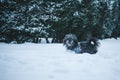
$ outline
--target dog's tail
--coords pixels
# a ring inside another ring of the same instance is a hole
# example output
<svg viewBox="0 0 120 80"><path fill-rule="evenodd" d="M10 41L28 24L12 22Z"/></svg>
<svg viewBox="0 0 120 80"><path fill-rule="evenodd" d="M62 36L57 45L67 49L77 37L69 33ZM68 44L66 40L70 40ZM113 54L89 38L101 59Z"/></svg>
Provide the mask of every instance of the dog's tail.
<svg viewBox="0 0 120 80"><path fill-rule="evenodd" d="M99 42L97 38L90 38L88 41L89 44L95 47L98 47L100 43Z"/></svg>

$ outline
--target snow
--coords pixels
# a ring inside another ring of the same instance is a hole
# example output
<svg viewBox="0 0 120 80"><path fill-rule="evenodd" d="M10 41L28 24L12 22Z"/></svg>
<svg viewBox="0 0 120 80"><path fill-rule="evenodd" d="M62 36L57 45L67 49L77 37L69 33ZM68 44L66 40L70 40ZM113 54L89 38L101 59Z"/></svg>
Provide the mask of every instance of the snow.
<svg viewBox="0 0 120 80"><path fill-rule="evenodd" d="M0 80L119 80L120 76L120 56L119 52L120 46L120 39L117 40L113 39L106 39L104 40L100 40L101 45L100 46L97 54L93 55L87 53L81 54L76 54L73 52L66 50L64 46L61 44L35 44L31 43L19 44L10 44L0 43Z"/></svg>
<svg viewBox="0 0 120 80"><path fill-rule="evenodd" d="M83 1L81 0L77 0L81 3Z"/></svg>

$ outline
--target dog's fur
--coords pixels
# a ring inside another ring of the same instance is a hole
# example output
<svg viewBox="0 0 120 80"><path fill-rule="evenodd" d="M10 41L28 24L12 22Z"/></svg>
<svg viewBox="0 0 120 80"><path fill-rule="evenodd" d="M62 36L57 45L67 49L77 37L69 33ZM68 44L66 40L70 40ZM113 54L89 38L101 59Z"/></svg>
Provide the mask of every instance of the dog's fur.
<svg viewBox="0 0 120 80"><path fill-rule="evenodd" d="M72 34L69 34L65 35L65 36L63 40L63 43L66 47L68 50L73 50L78 44L78 43L76 35Z"/></svg>
<svg viewBox="0 0 120 80"><path fill-rule="evenodd" d="M86 41L82 42L78 42L78 40L76 36L77 35L72 34L69 34L65 35L65 36L63 40L63 44L67 47L66 48L69 50L75 51L75 53L88 53L93 54L97 53L97 49L99 45L99 43L97 39L96 38L92 38Z"/></svg>

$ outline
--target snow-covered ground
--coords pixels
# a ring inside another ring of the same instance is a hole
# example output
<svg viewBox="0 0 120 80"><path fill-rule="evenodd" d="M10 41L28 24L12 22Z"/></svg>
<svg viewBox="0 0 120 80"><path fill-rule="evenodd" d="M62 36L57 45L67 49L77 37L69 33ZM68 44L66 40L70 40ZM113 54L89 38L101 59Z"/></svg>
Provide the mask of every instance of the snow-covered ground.
<svg viewBox="0 0 120 80"><path fill-rule="evenodd" d="M101 44L99 48L99 52L97 54L93 55L87 54L88 53L80 54L75 54L74 52L68 51L63 46L62 44L35 44L31 43L19 44L10 44L0 43L0 80L120 80L120 39L117 40L113 39L108 39L100 41Z"/></svg>

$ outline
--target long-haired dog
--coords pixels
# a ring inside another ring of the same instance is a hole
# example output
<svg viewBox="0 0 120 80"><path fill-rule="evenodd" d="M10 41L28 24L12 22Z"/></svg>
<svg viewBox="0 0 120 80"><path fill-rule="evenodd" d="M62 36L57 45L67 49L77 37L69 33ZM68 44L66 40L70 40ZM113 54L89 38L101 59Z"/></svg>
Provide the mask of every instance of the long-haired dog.
<svg viewBox="0 0 120 80"><path fill-rule="evenodd" d="M97 39L96 38L92 38L86 41L82 42L78 42L78 40L76 36L77 35L72 34L69 34L65 35L65 36L63 40L63 44L66 46L67 50L71 50L76 52L74 53L88 53L93 54L97 53L98 50L97 49L99 45L99 43Z"/></svg>

